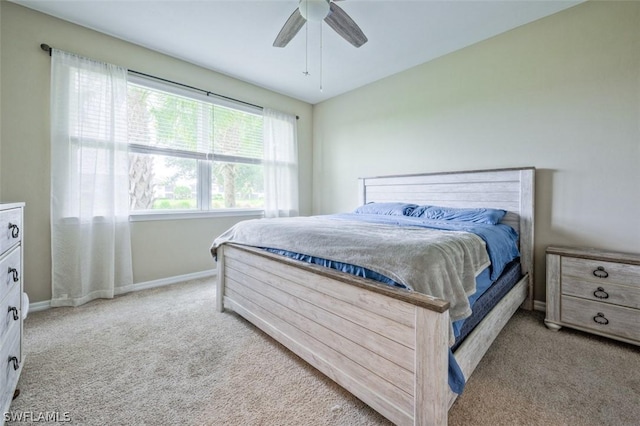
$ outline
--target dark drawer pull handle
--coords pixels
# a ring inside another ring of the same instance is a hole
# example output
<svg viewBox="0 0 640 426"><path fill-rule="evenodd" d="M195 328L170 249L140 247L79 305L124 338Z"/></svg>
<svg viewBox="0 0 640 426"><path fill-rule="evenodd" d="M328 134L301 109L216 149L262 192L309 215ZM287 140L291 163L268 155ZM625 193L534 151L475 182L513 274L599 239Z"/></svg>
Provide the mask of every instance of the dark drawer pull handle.
<svg viewBox="0 0 640 426"><path fill-rule="evenodd" d="M10 356L12 357L9 357L9 363L13 363L13 366L14 370L18 370L19 368L20 367L18 358L14 356Z"/></svg>
<svg viewBox="0 0 640 426"><path fill-rule="evenodd" d="M20 230L18 225L10 223L9 222L8 227L11 231L11 235L13 239L18 238Z"/></svg>
<svg viewBox="0 0 640 426"><path fill-rule="evenodd" d="M15 307L9 307L8 310L8 312L13 312L13 319L17 321L18 319L19 321L19 316L18 309Z"/></svg>
<svg viewBox="0 0 640 426"><path fill-rule="evenodd" d="M609 295L602 287L598 287L596 291L594 291L593 295L597 298L602 299L606 299L610 296Z"/></svg>
<svg viewBox="0 0 640 426"><path fill-rule="evenodd" d="M609 320L605 317L603 313L597 313L597 315L593 317L594 322L595 322L601 325L607 325L609 322Z"/></svg>
<svg viewBox="0 0 640 426"><path fill-rule="evenodd" d="M593 271L593 275L599 278L606 278L610 275L608 273L604 268L604 267L599 266Z"/></svg>
<svg viewBox="0 0 640 426"><path fill-rule="evenodd" d="M17 270L17 269L9 267L8 270L8 274L12 274L13 276L13 282L18 282L19 280L19 274Z"/></svg>

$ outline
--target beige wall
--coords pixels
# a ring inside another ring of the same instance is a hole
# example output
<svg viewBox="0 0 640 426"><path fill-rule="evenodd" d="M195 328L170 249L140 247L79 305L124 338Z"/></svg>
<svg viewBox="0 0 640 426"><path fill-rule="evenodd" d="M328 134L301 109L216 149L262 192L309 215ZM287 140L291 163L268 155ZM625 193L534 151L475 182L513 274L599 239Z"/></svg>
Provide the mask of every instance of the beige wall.
<svg viewBox="0 0 640 426"><path fill-rule="evenodd" d="M298 129L300 170L300 203L302 215L311 213L311 164L312 146L311 139L312 109L310 105L102 34L54 18L2 0L1 5L1 72L0 77L2 118L0 167L1 201L25 201L25 288L33 302L50 299L50 274L51 268L49 206L50 189L49 144L49 91L50 57L38 47L42 42L57 48L212 91L256 104L266 106L299 115ZM135 283L143 282L212 269L214 265L208 250L213 238L225 230L240 218L216 218L132 223L132 242Z"/></svg>
<svg viewBox="0 0 640 426"><path fill-rule="evenodd" d="M551 244L589 246L640 253L640 2L588 2L314 106L313 197L314 214L348 211L357 204L357 178L363 176L525 166L536 166L536 299L544 301L544 248Z"/></svg>

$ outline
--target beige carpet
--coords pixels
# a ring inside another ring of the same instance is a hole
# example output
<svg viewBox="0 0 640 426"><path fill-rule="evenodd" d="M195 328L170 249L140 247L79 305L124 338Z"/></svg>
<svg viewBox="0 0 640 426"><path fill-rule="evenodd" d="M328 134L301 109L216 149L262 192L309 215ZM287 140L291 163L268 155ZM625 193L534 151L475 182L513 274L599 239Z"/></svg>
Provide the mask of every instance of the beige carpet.
<svg viewBox="0 0 640 426"><path fill-rule="evenodd" d="M25 323L25 345L27 358L19 384L21 395L12 403L11 412L49 413L58 412L61 419L66 412L72 424L100 425L380 425L387 421L234 313L217 314L214 308L214 287L212 281L200 280L93 302L78 308L59 308L30 314ZM469 381L465 392L448 413L452 425L638 425L640 417L640 350L636 347L564 329L553 333L544 327L540 313L518 312L506 327Z"/></svg>

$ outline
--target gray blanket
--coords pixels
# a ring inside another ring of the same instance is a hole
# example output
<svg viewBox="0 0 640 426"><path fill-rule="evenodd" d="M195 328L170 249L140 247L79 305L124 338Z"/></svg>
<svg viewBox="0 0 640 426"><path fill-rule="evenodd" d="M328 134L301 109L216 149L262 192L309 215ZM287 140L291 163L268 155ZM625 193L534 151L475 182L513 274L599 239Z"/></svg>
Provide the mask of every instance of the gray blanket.
<svg viewBox="0 0 640 426"><path fill-rule="evenodd" d="M215 257L217 247L227 242L256 247L264 247L290 251L367 268L405 285L415 291L450 301L450 317L452 322L467 317L472 314L467 297L475 292L475 277L490 264L484 241L473 233L454 231L445 231L414 227L402 227L329 218L322 216L263 219L242 221L214 240L211 250Z"/></svg>

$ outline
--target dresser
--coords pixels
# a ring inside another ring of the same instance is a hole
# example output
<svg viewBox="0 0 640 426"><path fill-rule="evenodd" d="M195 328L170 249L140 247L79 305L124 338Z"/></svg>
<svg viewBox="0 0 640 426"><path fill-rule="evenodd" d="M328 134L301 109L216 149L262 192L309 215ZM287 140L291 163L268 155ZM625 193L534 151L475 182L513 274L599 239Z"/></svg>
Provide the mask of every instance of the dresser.
<svg viewBox="0 0 640 426"><path fill-rule="evenodd" d="M0 400L2 413L8 412L14 394L23 363L22 337L23 331L23 316L26 312L22 305L23 301L23 234L23 203L14 203L10 204L0 204L0 319Z"/></svg>
<svg viewBox="0 0 640 426"><path fill-rule="evenodd" d="M547 281L546 316L545 323L551 330L557 330L564 326L638 345L640 345L640 255L599 250L562 247L548 247L546 252L547 270Z"/></svg>

